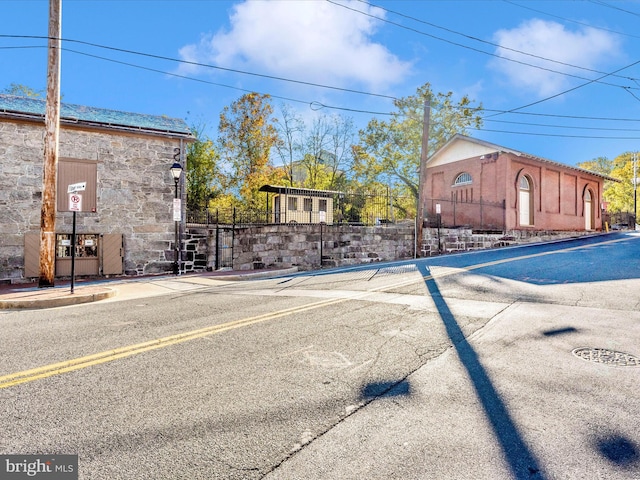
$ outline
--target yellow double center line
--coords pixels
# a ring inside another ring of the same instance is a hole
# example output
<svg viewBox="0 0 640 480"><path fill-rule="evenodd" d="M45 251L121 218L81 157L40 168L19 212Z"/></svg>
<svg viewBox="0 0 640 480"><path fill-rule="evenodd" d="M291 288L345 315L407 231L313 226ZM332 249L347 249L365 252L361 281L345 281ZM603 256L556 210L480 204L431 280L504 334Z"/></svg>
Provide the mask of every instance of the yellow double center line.
<svg viewBox="0 0 640 480"><path fill-rule="evenodd" d="M128 357L149 351L212 335L293 314L315 309L332 304L341 302L348 299L328 299L297 307L225 323L183 333L160 338L145 342L118 348L41 367L0 376L0 389L6 388L40 379L70 372Z"/></svg>
<svg viewBox="0 0 640 480"><path fill-rule="evenodd" d="M8 388L20 384L74 371L128 357L149 351L204 337L290 315L364 297L380 290L408 285L416 281L414 279L400 282L395 285L387 285L344 298L323 300L306 305L282 310L275 312L238 320L144 342L101 352L94 354L11 374L0 376L0 389ZM555 251L526 255L452 269L447 268L436 274L424 276L423 280L428 280L500 264L590 247L619 242L627 239L618 239L590 245L586 245Z"/></svg>

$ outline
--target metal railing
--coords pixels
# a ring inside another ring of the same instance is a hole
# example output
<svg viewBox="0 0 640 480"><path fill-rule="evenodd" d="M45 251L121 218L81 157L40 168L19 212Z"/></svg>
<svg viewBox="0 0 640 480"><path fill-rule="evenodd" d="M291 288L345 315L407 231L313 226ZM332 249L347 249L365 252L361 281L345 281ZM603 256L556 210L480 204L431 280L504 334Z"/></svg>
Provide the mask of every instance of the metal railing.
<svg viewBox="0 0 640 480"><path fill-rule="evenodd" d="M371 226L376 225L386 225L414 219L415 212L404 207L415 203L412 199L386 192L335 193L330 204L331 212L315 209L306 208L303 201L299 202L296 209L289 210L289 205L281 206L281 210L275 211L272 206L267 210L252 209L240 207L218 208L211 208L187 211L186 223L196 225L237 225L292 224L316 224L321 223ZM311 198L312 194L306 197Z"/></svg>
<svg viewBox="0 0 640 480"><path fill-rule="evenodd" d="M453 200L428 198L426 202L425 221L427 226L434 228L439 226L450 228L469 228L476 231L497 232L504 232L506 225L506 205L504 200L499 202L486 202L482 200L475 202L464 202Z"/></svg>

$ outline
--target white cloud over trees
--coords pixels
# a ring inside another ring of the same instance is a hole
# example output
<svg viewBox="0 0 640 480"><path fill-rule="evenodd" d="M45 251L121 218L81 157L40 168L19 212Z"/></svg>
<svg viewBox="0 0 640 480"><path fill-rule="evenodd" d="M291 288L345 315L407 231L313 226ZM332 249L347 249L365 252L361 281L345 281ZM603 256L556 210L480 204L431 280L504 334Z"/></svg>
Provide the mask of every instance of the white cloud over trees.
<svg viewBox="0 0 640 480"><path fill-rule="evenodd" d="M533 19L521 23L517 28L497 30L494 35L494 42L505 48L497 48L495 53L503 58L513 59L523 63L517 63L495 59L490 62L493 71L500 75L515 87L531 92L535 92L538 96L543 97L558 93L572 84L571 77L539 68L535 68L524 64L535 65L546 69L568 73L587 78L596 78L598 74L568 66L573 65L596 70L601 66L620 56L620 44L616 36L608 32L586 27L573 31L556 22ZM529 53L541 58L521 54L513 50ZM556 62L551 62L543 59L550 59Z"/></svg>
<svg viewBox="0 0 640 480"><path fill-rule="evenodd" d="M180 49L181 58L188 61L214 64L221 67L250 70L259 73L339 86L356 85L376 90L383 90L404 80L411 68L411 64L398 58L383 45L374 40L378 20L340 7L327 2L270 0L272 1L247 1L234 5L230 14L230 27L202 36L199 42L187 45ZM344 2L354 7L380 17L384 16L384 11L360 2ZM180 73L191 73L196 66L183 66Z"/></svg>

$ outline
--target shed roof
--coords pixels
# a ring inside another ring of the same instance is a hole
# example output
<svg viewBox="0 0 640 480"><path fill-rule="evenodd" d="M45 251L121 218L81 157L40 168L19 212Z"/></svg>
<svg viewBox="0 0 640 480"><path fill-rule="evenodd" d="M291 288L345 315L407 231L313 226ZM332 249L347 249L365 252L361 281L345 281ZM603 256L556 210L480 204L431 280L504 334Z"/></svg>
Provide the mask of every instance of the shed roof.
<svg viewBox="0 0 640 480"><path fill-rule="evenodd" d="M317 196L330 197L337 194L341 194L341 192L328 190L321 190L302 188L284 186L264 185L258 189L263 192L283 194L292 195L313 196Z"/></svg>
<svg viewBox="0 0 640 480"><path fill-rule="evenodd" d="M467 142L475 145L480 148L477 152L488 151L510 153L517 156L533 159L542 162L554 165L568 169L592 175L611 181L620 182L620 180L609 176L577 167L565 164L516 150L464 135L460 134L456 134L448 140L446 144L433 154L427 162L427 167L433 160L437 160L438 156L443 155L445 151L451 149L453 144L459 142Z"/></svg>
<svg viewBox="0 0 640 480"><path fill-rule="evenodd" d="M191 131L184 120L163 116L134 113L70 104L62 103L60 109L61 123L104 127L123 130L153 133L162 133L176 136L191 137ZM38 120L45 118L46 102L42 99L30 97L0 94L0 117L17 118L24 118Z"/></svg>

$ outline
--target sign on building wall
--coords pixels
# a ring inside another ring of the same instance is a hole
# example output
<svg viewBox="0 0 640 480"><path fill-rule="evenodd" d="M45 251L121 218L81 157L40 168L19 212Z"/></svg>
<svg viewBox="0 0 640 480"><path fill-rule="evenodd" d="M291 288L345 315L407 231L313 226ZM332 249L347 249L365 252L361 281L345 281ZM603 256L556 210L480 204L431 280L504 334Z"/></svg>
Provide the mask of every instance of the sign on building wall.
<svg viewBox="0 0 640 480"><path fill-rule="evenodd" d="M61 212L68 211L74 211L90 213L95 213L97 209L97 162L88 160L78 159L61 158L58 165L57 191L61 193L65 191L69 194L82 192L82 201L80 210L72 210L70 201L60 194L57 197L57 210Z"/></svg>

